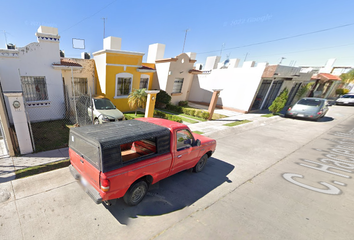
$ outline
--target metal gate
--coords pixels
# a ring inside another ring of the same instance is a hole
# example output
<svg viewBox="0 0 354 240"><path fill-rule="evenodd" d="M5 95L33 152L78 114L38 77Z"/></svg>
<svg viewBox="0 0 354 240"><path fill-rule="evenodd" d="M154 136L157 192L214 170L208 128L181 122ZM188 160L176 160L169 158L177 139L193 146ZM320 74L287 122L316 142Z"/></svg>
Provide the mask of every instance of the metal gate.
<svg viewBox="0 0 354 240"><path fill-rule="evenodd" d="M278 95L278 94L283 83L283 80L277 80L279 81L274 81L272 86L270 90L267 98L262 108L263 109L265 109L269 107Z"/></svg>
<svg viewBox="0 0 354 240"><path fill-rule="evenodd" d="M288 101L287 99L286 106L287 106L291 104L292 104L293 101L295 96L302 84L303 83L296 83L292 88L288 96Z"/></svg>

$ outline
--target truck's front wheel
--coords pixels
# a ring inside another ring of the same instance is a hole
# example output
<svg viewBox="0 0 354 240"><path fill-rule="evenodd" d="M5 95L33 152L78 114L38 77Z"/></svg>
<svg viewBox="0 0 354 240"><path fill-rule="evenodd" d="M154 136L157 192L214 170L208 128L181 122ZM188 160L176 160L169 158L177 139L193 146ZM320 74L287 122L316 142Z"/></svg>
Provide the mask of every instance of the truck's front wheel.
<svg viewBox="0 0 354 240"><path fill-rule="evenodd" d="M137 182L132 185L131 186L126 193L123 198L124 201L127 205L134 206L140 203L143 199L147 192L148 188L148 186L146 182L142 180Z"/></svg>
<svg viewBox="0 0 354 240"><path fill-rule="evenodd" d="M193 171L197 173L198 172L202 171L204 168L207 162L208 156L206 153L205 156L204 154L198 162L193 169Z"/></svg>

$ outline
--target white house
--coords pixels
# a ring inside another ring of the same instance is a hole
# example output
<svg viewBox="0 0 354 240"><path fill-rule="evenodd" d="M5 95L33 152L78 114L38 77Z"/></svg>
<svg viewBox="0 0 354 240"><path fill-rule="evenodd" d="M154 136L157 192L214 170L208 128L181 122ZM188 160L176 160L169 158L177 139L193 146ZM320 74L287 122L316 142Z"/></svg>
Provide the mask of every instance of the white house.
<svg viewBox="0 0 354 240"><path fill-rule="evenodd" d="M22 92L28 113L30 121L40 121L63 118L64 110L64 97L62 76L61 71L53 68L52 63L60 62L59 47L59 41L60 37L56 28L40 26L36 34L37 42L28 44L27 46L15 49L0 49L0 73L2 89L5 94L11 92ZM10 115L10 121L13 122L12 116Z"/></svg>
<svg viewBox="0 0 354 240"><path fill-rule="evenodd" d="M293 100L302 83L310 80L312 74L300 74L300 68L277 65L268 65L268 63L259 63L256 65L254 61L250 61L244 62L242 66L238 67L240 59L233 59L227 60L223 63L219 63L220 58L216 56L212 56L207 58L205 66L201 74L195 75L190 91L188 100L190 101L208 105L212 97L213 92L217 89L221 91L218 98L217 106L226 109L241 112L248 112L252 110L265 109L269 107L273 101L285 87L289 89L289 103Z"/></svg>

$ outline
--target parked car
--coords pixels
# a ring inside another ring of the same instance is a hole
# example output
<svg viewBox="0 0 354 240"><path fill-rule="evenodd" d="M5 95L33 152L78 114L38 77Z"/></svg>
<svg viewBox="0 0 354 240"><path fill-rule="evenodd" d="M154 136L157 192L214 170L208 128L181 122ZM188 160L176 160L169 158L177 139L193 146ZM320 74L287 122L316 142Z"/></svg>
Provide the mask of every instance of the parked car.
<svg viewBox="0 0 354 240"><path fill-rule="evenodd" d="M86 95L84 95L79 98L77 103L78 109L80 109L86 114L87 112L89 119L93 120L94 124L100 124L108 122L120 121L124 120L124 114L119 110L115 107L115 106L109 99L102 96L96 96L92 97L90 102L90 96Z"/></svg>
<svg viewBox="0 0 354 240"><path fill-rule="evenodd" d="M303 98L297 102L291 107L289 107L285 115L285 117L303 118L313 120L317 120L323 117L324 117L327 112L330 105L326 99L320 98L314 98L306 97L308 98Z"/></svg>
<svg viewBox="0 0 354 240"><path fill-rule="evenodd" d="M336 100L336 105L354 105L354 94L347 94L343 95Z"/></svg>
<svg viewBox="0 0 354 240"><path fill-rule="evenodd" d="M104 124L96 126L91 125L70 129L69 143L70 169L72 174L84 188L86 193L98 204L104 202L109 205L117 198L122 198L127 205L134 206L141 202L148 190L149 186L161 180L186 169L193 169L195 173L202 171L206 164L209 157L214 153L216 146L216 141L207 137L193 133L184 124L158 118L141 118L137 119Z"/></svg>

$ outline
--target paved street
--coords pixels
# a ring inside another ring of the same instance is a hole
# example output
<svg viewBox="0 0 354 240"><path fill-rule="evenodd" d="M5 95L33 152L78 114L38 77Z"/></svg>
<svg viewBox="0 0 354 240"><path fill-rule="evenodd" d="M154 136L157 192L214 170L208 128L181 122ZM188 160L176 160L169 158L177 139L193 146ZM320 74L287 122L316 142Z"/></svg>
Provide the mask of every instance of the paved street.
<svg viewBox="0 0 354 240"><path fill-rule="evenodd" d="M203 171L197 174L184 171L153 186L142 203L136 207L127 207L121 200L114 206L95 205L74 180L66 168L28 178L0 184L3 193L0 197L0 239L96 239L100 238L121 239L196 239L353 239L354 223L352 219L354 192L353 172L354 124L354 108L333 106L326 117L317 122L279 118L263 123L252 128L238 127L223 130L209 135L217 140L217 150Z"/></svg>

